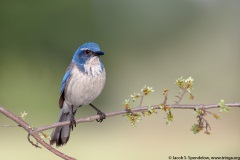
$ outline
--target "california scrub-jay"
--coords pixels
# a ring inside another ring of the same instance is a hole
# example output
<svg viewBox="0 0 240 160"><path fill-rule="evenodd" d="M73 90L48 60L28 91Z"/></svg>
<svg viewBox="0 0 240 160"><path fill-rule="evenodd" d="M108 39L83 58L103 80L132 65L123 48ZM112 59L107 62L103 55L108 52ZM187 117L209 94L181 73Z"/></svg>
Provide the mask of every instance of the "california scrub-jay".
<svg viewBox="0 0 240 160"><path fill-rule="evenodd" d="M101 62L99 57L105 53L100 50L99 45L92 42L88 42L79 47L76 51L70 64L67 69L62 81L60 91L59 106L61 110L59 117L58 122L69 121L71 122L70 125L61 126L54 129L51 135L50 143L52 146L55 142L57 146L61 146L67 143L69 139L71 129L73 129L73 125L77 126L74 116L78 107L85 105L89 105L95 109L100 117L97 121L101 122L106 117L104 113L91 104L99 95L102 91L105 83L106 78L106 74L104 66Z"/></svg>

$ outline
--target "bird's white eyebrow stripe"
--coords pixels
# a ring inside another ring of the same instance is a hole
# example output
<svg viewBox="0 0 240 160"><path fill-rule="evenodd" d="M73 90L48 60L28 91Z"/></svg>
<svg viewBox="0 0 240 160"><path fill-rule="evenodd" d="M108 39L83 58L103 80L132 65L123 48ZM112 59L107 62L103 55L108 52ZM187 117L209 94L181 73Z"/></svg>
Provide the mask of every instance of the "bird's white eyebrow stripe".
<svg viewBox="0 0 240 160"><path fill-rule="evenodd" d="M80 50L90 50L87 48L83 48Z"/></svg>

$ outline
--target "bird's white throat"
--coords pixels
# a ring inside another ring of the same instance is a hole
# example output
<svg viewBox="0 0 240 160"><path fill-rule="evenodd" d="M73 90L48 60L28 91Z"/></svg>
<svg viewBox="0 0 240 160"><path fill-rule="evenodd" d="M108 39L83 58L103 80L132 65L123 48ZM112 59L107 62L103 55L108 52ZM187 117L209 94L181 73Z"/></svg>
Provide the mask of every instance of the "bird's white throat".
<svg viewBox="0 0 240 160"><path fill-rule="evenodd" d="M100 60L98 56L95 56L86 61L86 64L85 62L84 67L85 73L89 74L93 76L96 76L101 74L103 70L101 64Z"/></svg>

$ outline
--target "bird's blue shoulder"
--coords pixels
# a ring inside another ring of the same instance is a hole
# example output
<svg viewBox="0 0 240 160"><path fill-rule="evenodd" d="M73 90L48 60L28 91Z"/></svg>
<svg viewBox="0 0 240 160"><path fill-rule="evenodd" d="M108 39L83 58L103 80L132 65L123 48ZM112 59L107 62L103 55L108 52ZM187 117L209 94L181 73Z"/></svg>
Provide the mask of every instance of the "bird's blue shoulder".
<svg viewBox="0 0 240 160"><path fill-rule="evenodd" d="M64 90L68 80L70 78L71 72L74 66L74 63L70 63L70 64L66 70L65 74L62 81L60 89L60 93L61 95Z"/></svg>
<svg viewBox="0 0 240 160"><path fill-rule="evenodd" d="M71 72L74 66L74 63L70 63L70 64L67 69L62 81L60 89L60 94L59 103L59 107L61 108L63 107L64 99L65 101L64 92L65 88L69 79L71 75Z"/></svg>

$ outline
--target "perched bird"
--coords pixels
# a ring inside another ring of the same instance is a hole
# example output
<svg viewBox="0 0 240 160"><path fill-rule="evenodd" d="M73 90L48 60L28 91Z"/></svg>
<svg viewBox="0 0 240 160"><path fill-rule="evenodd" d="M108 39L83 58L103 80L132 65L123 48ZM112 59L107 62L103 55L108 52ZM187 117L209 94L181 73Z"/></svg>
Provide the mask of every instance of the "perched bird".
<svg viewBox="0 0 240 160"><path fill-rule="evenodd" d="M60 106L61 110L59 117L58 122L69 121L71 122L70 125L61 126L54 129L51 135L50 143L52 146L55 142L57 146L61 146L67 143L69 139L71 129L73 129L73 125L77 126L74 117L78 107L85 105L89 105L95 109L100 117L101 118L96 121L101 122L106 117L105 114L95 107L92 103L99 95L102 91L105 84L106 74L104 66L101 62L99 57L105 53L100 50L99 45L92 42L88 42L79 47L76 51L69 66L68 67L62 81L60 89L59 108Z"/></svg>

